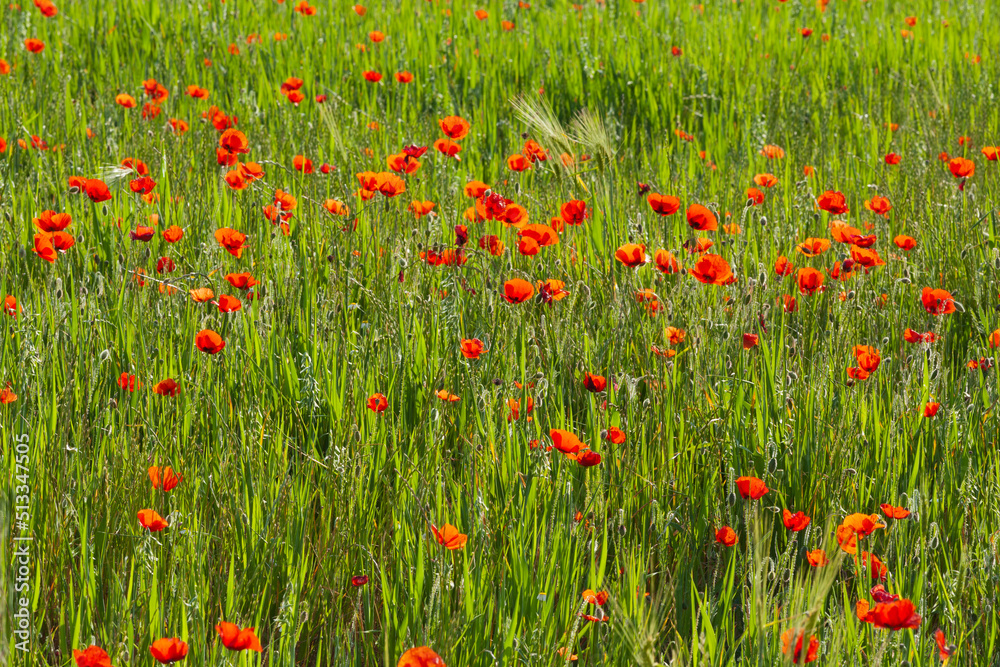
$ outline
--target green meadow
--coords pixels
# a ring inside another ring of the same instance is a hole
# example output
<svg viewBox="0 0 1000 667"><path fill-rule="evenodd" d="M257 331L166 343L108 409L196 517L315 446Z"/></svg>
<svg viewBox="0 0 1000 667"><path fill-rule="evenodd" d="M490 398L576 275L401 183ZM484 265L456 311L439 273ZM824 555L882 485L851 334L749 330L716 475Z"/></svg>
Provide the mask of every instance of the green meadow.
<svg viewBox="0 0 1000 667"><path fill-rule="evenodd" d="M683 0L502 0L310 0L17 0L0 8L0 387L0 665L156 665L164 638L186 665L583 666L1000 665L1000 393L994 359L1000 346L1000 109L1000 17L989 2L913 0ZM253 629L259 647L233 651L219 623Z"/></svg>

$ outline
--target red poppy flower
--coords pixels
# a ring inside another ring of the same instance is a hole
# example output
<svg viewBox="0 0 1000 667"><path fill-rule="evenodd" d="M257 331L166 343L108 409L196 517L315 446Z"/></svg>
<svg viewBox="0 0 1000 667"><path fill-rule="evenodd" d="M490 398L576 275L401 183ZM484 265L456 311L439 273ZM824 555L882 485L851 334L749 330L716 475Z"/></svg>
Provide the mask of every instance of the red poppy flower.
<svg viewBox="0 0 1000 667"><path fill-rule="evenodd" d="M896 507L887 503L882 503L880 508L887 518L898 519L906 519L912 514L908 509L901 507Z"/></svg>
<svg viewBox="0 0 1000 667"><path fill-rule="evenodd" d="M158 395L170 397L176 396L181 391L176 381L170 378L167 378L157 383L153 388L153 392Z"/></svg>
<svg viewBox="0 0 1000 667"><path fill-rule="evenodd" d="M33 224L39 231L48 233L62 231L66 229L71 224L72 219L69 213L59 213L49 210L45 210L39 216L33 219Z"/></svg>
<svg viewBox="0 0 1000 667"><path fill-rule="evenodd" d="M756 188L748 188L745 194L747 201L754 206L762 204L765 199L765 194L760 190Z"/></svg>
<svg viewBox="0 0 1000 667"><path fill-rule="evenodd" d="M680 272L680 268L676 258L673 254L663 249L659 249L654 256L654 262L659 270L665 274L671 275Z"/></svg>
<svg viewBox="0 0 1000 667"><path fill-rule="evenodd" d="M748 350L753 348L759 345L759 337L757 334L747 333L742 334L742 345L744 350Z"/></svg>
<svg viewBox="0 0 1000 667"><path fill-rule="evenodd" d="M939 656L943 663L946 663L954 653L956 650L956 646L948 645L945 633L940 629L936 629L933 635L938 648Z"/></svg>
<svg viewBox="0 0 1000 667"><path fill-rule="evenodd" d="M24 45L27 50L32 53L39 53L44 50L45 46L44 42L36 38L28 38L24 40Z"/></svg>
<svg viewBox="0 0 1000 667"><path fill-rule="evenodd" d="M893 240L894 244L901 249L905 251L909 251L915 248L917 244L916 240L912 237L903 235L897 235Z"/></svg>
<svg viewBox="0 0 1000 667"><path fill-rule="evenodd" d="M311 160L302 155L297 155L293 157L293 169L301 172L305 174L310 174L314 173L314 168Z"/></svg>
<svg viewBox="0 0 1000 667"><path fill-rule="evenodd" d="M85 194L95 203L99 203L110 200L112 196L108 186L102 181L98 179L88 179L85 184L83 189Z"/></svg>
<svg viewBox="0 0 1000 667"><path fill-rule="evenodd" d="M795 512L794 514L787 509L783 509L783 522L786 528L791 531L796 532L804 530L811 523L811 518L803 513L802 511Z"/></svg>
<svg viewBox="0 0 1000 667"><path fill-rule="evenodd" d="M142 527L152 532L159 532L168 527L167 521L152 509L145 509L138 512L138 520Z"/></svg>
<svg viewBox="0 0 1000 667"><path fill-rule="evenodd" d="M846 199L842 192L828 190L818 197L816 203L818 208L834 215L843 215L849 213L849 209L846 203Z"/></svg>
<svg viewBox="0 0 1000 667"><path fill-rule="evenodd" d="M820 644L819 640L813 635L809 636L807 645L803 653L805 633L800 631L797 636L794 630L788 629L783 632L781 636L782 646L782 653L790 658L793 664L807 664L818 659Z"/></svg>
<svg viewBox="0 0 1000 667"><path fill-rule="evenodd" d="M720 256L711 254L705 254L698 260L693 268L689 270L690 274L702 283L718 285L727 285L737 281L731 270L730 266L726 260Z"/></svg>
<svg viewBox="0 0 1000 667"><path fill-rule="evenodd" d="M652 193L647 196L647 201L654 212L662 216L671 215L677 212L680 207L680 200L676 197L669 195L664 195Z"/></svg>
<svg viewBox="0 0 1000 667"><path fill-rule="evenodd" d="M181 482L183 478L175 474L171 467L161 468L155 466L148 468L148 475L154 489L158 489L162 488L164 492L169 492Z"/></svg>
<svg viewBox="0 0 1000 667"><path fill-rule="evenodd" d="M604 376L598 375L594 375L588 372L584 376L583 384L586 389L591 392L601 392L605 390L607 385L607 382Z"/></svg>
<svg viewBox="0 0 1000 667"><path fill-rule="evenodd" d="M209 329L203 329L196 336L196 347L202 352L213 355L223 350L226 344L218 333Z"/></svg>
<svg viewBox="0 0 1000 667"><path fill-rule="evenodd" d="M975 171L975 163L968 159L961 157L955 157L948 162L949 169L953 176L957 178L967 178L973 176Z"/></svg>
<svg viewBox="0 0 1000 667"><path fill-rule="evenodd" d="M777 276L782 277L790 276L794 269L793 264L782 254L775 262L774 269Z"/></svg>
<svg viewBox="0 0 1000 667"><path fill-rule="evenodd" d="M603 438L614 444L624 444L627 438L625 432L619 428L611 425L606 431Z"/></svg>
<svg viewBox="0 0 1000 667"><path fill-rule="evenodd" d="M7 295L4 300L3 307L4 312L9 316L17 318L20 307L15 297L11 295Z"/></svg>
<svg viewBox="0 0 1000 667"><path fill-rule="evenodd" d="M726 547L734 547L738 542L738 537L735 531L730 526L724 526L716 531L715 538L716 543L721 544Z"/></svg>
<svg viewBox="0 0 1000 667"><path fill-rule="evenodd" d="M714 231L718 229L717 217L706 207L699 204L693 204L688 207L686 215L689 226L698 231Z"/></svg>
<svg viewBox="0 0 1000 667"><path fill-rule="evenodd" d="M769 490L765 483L761 479L750 476L742 476L736 479L736 485L741 497L745 499L749 498L754 500L759 499L765 495Z"/></svg>
<svg viewBox="0 0 1000 667"><path fill-rule="evenodd" d="M411 72L403 70L405 71L395 73L394 77L397 82L402 83L407 83L412 82L413 78L413 74Z"/></svg>
<svg viewBox="0 0 1000 667"><path fill-rule="evenodd" d="M231 295L223 294L218 298L218 308L220 312L227 313L238 311L242 309L242 302L237 298Z"/></svg>
<svg viewBox="0 0 1000 667"><path fill-rule="evenodd" d="M864 202L864 208L878 215L884 216L893 208L890 202L887 198L879 196L873 196L872 198Z"/></svg>
<svg viewBox="0 0 1000 667"><path fill-rule="evenodd" d="M823 273L810 267L806 267L799 269L797 276L797 283L801 293L805 295L811 295L822 289L824 279Z"/></svg>
<svg viewBox="0 0 1000 667"><path fill-rule="evenodd" d="M924 407L923 414L925 418L932 418L936 416L940 409L940 403L934 402L927 402Z"/></svg>
<svg viewBox="0 0 1000 667"><path fill-rule="evenodd" d="M915 605L909 599L903 599L893 602L878 604L866 614L865 621L873 623L876 627L896 631L908 628L915 629L919 627L922 619L915 611Z"/></svg>
<svg viewBox="0 0 1000 667"><path fill-rule="evenodd" d="M183 230L179 227L175 225L172 225L163 231L163 239L169 243L175 243L183 237Z"/></svg>
<svg viewBox="0 0 1000 667"><path fill-rule="evenodd" d="M112 667L108 654L101 648L95 645L91 645L86 650L82 650L73 649L73 656L76 663L77 667Z"/></svg>
<svg viewBox="0 0 1000 667"><path fill-rule="evenodd" d="M156 182L148 176L145 176L138 179L134 179L130 181L130 190L135 193L142 195L149 194L156 187Z"/></svg>
<svg viewBox="0 0 1000 667"><path fill-rule="evenodd" d="M246 241L246 236L238 231L228 228L221 228L216 230L214 234L216 241L232 255L237 258L240 258Z"/></svg>
<svg viewBox="0 0 1000 667"><path fill-rule="evenodd" d="M578 225L582 224L584 220L588 218L590 214L584 201L576 200L572 200L562 204L560 211L560 216L565 223L571 225Z"/></svg>
<svg viewBox="0 0 1000 667"><path fill-rule="evenodd" d="M580 453L576 458L578 464L583 467L592 467L600 464L601 460L601 456L595 452L588 450Z"/></svg>
<svg viewBox="0 0 1000 667"><path fill-rule="evenodd" d="M237 625L223 621L216 625L215 629L219 636L224 647L233 651L254 650L252 651L262 652L262 647L252 627L245 628L241 630Z"/></svg>
<svg viewBox="0 0 1000 667"><path fill-rule="evenodd" d="M368 409L376 413L384 412L388 407L388 402L386 397L380 393L375 393L368 397L367 404Z"/></svg>
<svg viewBox="0 0 1000 667"><path fill-rule="evenodd" d="M369 577L366 575L356 575L351 578L351 582L352 586L357 587L361 587L365 585L369 582Z"/></svg>
<svg viewBox="0 0 1000 667"><path fill-rule="evenodd" d="M901 160L901 156L892 152L886 154L884 160L886 164L891 165L898 165Z"/></svg>
<svg viewBox="0 0 1000 667"><path fill-rule="evenodd" d="M471 359L478 359L480 355L488 351L484 349L484 343L477 338L473 339L463 339L461 342L461 352L464 357Z"/></svg>
<svg viewBox="0 0 1000 667"><path fill-rule="evenodd" d="M244 133L236 129L231 128L225 130L220 137L219 142L219 147L232 154L244 154L249 152L249 148L247 139Z"/></svg>
<svg viewBox="0 0 1000 667"><path fill-rule="evenodd" d="M459 550L465 548L467 541L467 535L460 533L455 526L445 523L440 530L432 524L431 528L433 533L439 544L443 545L449 550Z"/></svg>
<svg viewBox="0 0 1000 667"><path fill-rule="evenodd" d="M177 638L162 638L153 642L150 648L150 652L155 659L162 664L166 664L182 660L187 656L188 650L188 645Z"/></svg>
<svg viewBox="0 0 1000 667"><path fill-rule="evenodd" d="M421 646L410 649L403 653L398 662L396 667L445 667L444 661L432 650L429 647Z"/></svg>
<svg viewBox="0 0 1000 667"><path fill-rule="evenodd" d="M956 311L954 299L948 291L941 289L936 289L929 287L924 287L921 294L922 303L926 311L933 315L950 314Z"/></svg>

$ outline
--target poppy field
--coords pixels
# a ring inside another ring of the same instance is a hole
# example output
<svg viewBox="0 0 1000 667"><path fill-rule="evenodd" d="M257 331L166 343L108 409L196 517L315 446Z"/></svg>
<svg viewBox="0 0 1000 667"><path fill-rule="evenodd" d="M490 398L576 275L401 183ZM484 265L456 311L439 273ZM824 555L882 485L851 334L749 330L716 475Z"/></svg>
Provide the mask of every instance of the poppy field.
<svg viewBox="0 0 1000 667"><path fill-rule="evenodd" d="M380 665L401 667L523 665L1000 665L1000 392L995 364L1000 344L1000 17L983 1L877 0L501 0L256 0L17 0L0 11L0 489L0 665Z"/></svg>

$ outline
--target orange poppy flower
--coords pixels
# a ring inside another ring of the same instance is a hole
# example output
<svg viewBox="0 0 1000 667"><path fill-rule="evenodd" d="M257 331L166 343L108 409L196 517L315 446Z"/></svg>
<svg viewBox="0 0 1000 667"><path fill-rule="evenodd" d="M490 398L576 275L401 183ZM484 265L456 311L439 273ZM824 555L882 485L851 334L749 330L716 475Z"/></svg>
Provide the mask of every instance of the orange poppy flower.
<svg viewBox="0 0 1000 667"><path fill-rule="evenodd" d="M648 260L645 245L639 244L625 244L618 248L615 254L615 258L627 267L634 268L644 265Z"/></svg>
<svg viewBox="0 0 1000 667"><path fill-rule="evenodd" d="M495 235L487 235L480 238L478 243L480 248L488 251L491 255L496 256L501 255L505 247L502 241Z"/></svg>
<svg viewBox="0 0 1000 667"><path fill-rule="evenodd" d="M228 228L221 228L216 230L214 234L216 241L232 255L237 258L240 258L246 241L246 236L238 231Z"/></svg>
<svg viewBox="0 0 1000 667"><path fill-rule="evenodd" d="M671 215L677 212L680 207L680 200L676 197L669 195L664 195L652 193L647 196L647 201L654 212L662 216Z"/></svg>
<svg viewBox="0 0 1000 667"><path fill-rule="evenodd" d="M782 650L782 654L787 655L793 664L806 664L817 661L820 647L820 641L814 636L810 635L804 651L803 650L805 642L805 632L799 632L797 636L795 631L791 629L787 629L781 634Z"/></svg>
<svg viewBox="0 0 1000 667"><path fill-rule="evenodd" d="M842 192L828 190L818 197L816 203L818 208L834 215L843 215L849 213L849 209L846 203L846 199Z"/></svg>
<svg viewBox="0 0 1000 667"><path fill-rule="evenodd" d="M734 547L738 542L738 537L735 531L730 526L724 526L716 531L715 536L715 542L726 547Z"/></svg>
<svg viewBox="0 0 1000 667"><path fill-rule="evenodd" d="M673 254L663 249L659 249L654 256L654 261L657 267L662 273L670 275L680 272L680 268L676 258Z"/></svg>
<svg viewBox="0 0 1000 667"><path fill-rule="evenodd" d="M811 295L822 289L824 278L823 273L810 267L800 268L797 275L797 283L802 294L807 295Z"/></svg>
<svg viewBox="0 0 1000 667"><path fill-rule="evenodd" d="M885 264L884 260L882 260L877 251L856 245L851 245L851 257L854 263L865 268L866 272L871 269Z"/></svg>
<svg viewBox="0 0 1000 667"><path fill-rule="evenodd" d="M488 12L483 9L477 9L474 13L475 17L480 20L485 20L488 16Z"/></svg>
<svg viewBox="0 0 1000 667"><path fill-rule="evenodd" d="M989 161L997 161L1000 156L1000 147L996 146L992 147L983 147L981 150L982 155Z"/></svg>
<svg viewBox="0 0 1000 667"><path fill-rule="evenodd" d="M52 235L45 233L36 233L34 236L34 246L31 250L40 258L50 263L54 263L57 257L57 253L52 242Z"/></svg>
<svg viewBox="0 0 1000 667"><path fill-rule="evenodd" d="M873 196L872 198L864 202L864 208L878 215L886 216L892 208L890 201L887 198L879 196Z"/></svg>
<svg viewBox="0 0 1000 667"><path fill-rule="evenodd" d="M394 77L397 82L402 83L407 83L412 82L413 78L413 74L411 72L403 70L405 71L395 73Z"/></svg>
<svg viewBox="0 0 1000 667"><path fill-rule="evenodd" d="M742 476L737 478L736 483L737 488L742 498L747 499L747 498L755 500L764 496L769 490L765 483L761 479L750 476Z"/></svg>
<svg viewBox="0 0 1000 667"><path fill-rule="evenodd" d="M223 350L226 344L219 334L212 330L208 329L203 329L196 336L196 347L201 351L205 353L214 355Z"/></svg>
<svg viewBox="0 0 1000 667"><path fill-rule="evenodd" d="M948 645L945 633L940 629L936 629L933 635L938 649L939 657L944 665L956 651L958 647L954 646Z"/></svg>
<svg viewBox="0 0 1000 667"><path fill-rule="evenodd" d="M760 187L770 188L778 184L778 179L772 173L760 173L755 175L753 179L754 183Z"/></svg>
<svg viewBox="0 0 1000 667"><path fill-rule="evenodd" d="M588 372L584 376L583 384L586 389L591 392L601 392L605 390L607 385L606 377L599 375L594 375Z"/></svg>
<svg viewBox="0 0 1000 667"><path fill-rule="evenodd" d="M443 401L448 402L458 402L461 400L460 397L450 393L447 390L443 389L436 392L436 396Z"/></svg>
<svg viewBox="0 0 1000 667"><path fill-rule="evenodd" d="M470 128L470 122L459 116L450 116L439 120L439 125L443 133L452 140L461 140L467 136Z"/></svg>
<svg viewBox="0 0 1000 667"><path fill-rule="evenodd" d="M41 213L39 217L33 218L32 222L39 231L49 233L63 231L71 224L72 219L69 213L57 213L51 210L47 210Z"/></svg>
<svg viewBox="0 0 1000 667"><path fill-rule="evenodd" d="M167 664L182 660L188 655L188 645L177 638L162 638L153 642L150 648L150 653L156 660L162 664Z"/></svg>
<svg viewBox="0 0 1000 667"><path fill-rule="evenodd" d="M688 207L686 215L689 226L698 231L714 231L718 229L717 217L706 207L699 204L693 204Z"/></svg>
<svg viewBox="0 0 1000 667"><path fill-rule="evenodd" d="M82 650L73 649L73 657L77 667L111 667L110 658L104 650L95 645L91 645L86 650Z"/></svg>
<svg viewBox="0 0 1000 667"><path fill-rule="evenodd" d="M684 242L683 247L690 253L703 253L710 249L715 243L710 239L702 237L703 238L698 238L693 241L689 240Z"/></svg>
<svg viewBox="0 0 1000 667"><path fill-rule="evenodd" d="M162 488L164 492L169 492L181 482L183 478L175 474L171 467L161 468L155 466L148 468L148 475L154 489L158 489Z"/></svg>
<svg viewBox="0 0 1000 667"><path fill-rule="evenodd" d="M909 251L915 248L917 244L916 240L912 237L904 235L897 235L893 240L894 244L901 249L905 251Z"/></svg>
<svg viewBox="0 0 1000 667"><path fill-rule="evenodd" d="M807 560L812 567L822 567L829 563L829 561L824 550L820 549L816 549L806 553Z"/></svg>
<svg viewBox="0 0 1000 667"><path fill-rule="evenodd" d="M921 334L909 328L904 330L904 340L909 343L913 344L928 343L932 343L937 340L937 336L932 332Z"/></svg>
<svg viewBox="0 0 1000 667"><path fill-rule="evenodd" d="M445 663L437 653L425 646L421 646L410 649L403 653L398 662L396 667L445 667Z"/></svg>
<svg viewBox="0 0 1000 667"><path fill-rule="evenodd" d="M765 194L759 189L751 187L747 189L745 195L748 203L753 206L759 205L763 203L765 199Z"/></svg>
<svg viewBox="0 0 1000 667"><path fill-rule="evenodd" d="M598 606L603 606L609 598L607 591L596 592L591 589L587 589L582 593L582 597L588 604L592 604Z"/></svg>
<svg viewBox="0 0 1000 667"><path fill-rule="evenodd" d="M463 339L461 342L461 348L460 350L463 356L469 359L478 359L480 355L486 352L483 342L480 339L477 338L473 339Z"/></svg>
<svg viewBox="0 0 1000 667"><path fill-rule="evenodd" d="M234 296L223 294L218 298L218 308L220 312L227 313L238 311L242 309L242 302Z"/></svg>
<svg viewBox="0 0 1000 667"><path fill-rule="evenodd" d="M513 154L507 158L507 165L510 170L517 172L524 171L531 168L531 163L522 154Z"/></svg>
<svg viewBox="0 0 1000 667"><path fill-rule="evenodd" d="M727 261L720 256L711 254L704 254L696 263L693 268L689 270L690 274L702 283L718 285L726 285L734 283L736 279L732 272L731 268Z"/></svg>
<svg viewBox="0 0 1000 667"><path fill-rule="evenodd" d="M459 550L465 548L467 541L467 535L460 533L455 526L445 523L440 530L432 524L431 528L433 533L439 544L443 545L449 550Z"/></svg>
<svg viewBox="0 0 1000 667"><path fill-rule="evenodd" d="M43 51L45 47L45 43L37 38L28 38L24 40L24 45L27 50L31 53L39 53Z"/></svg>
<svg viewBox="0 0 1000 667"><path fill-rule="evenodd" d="M954 299L948 291L941 289L936 289L929 287L924 287L921 294L921 300L924 307L929 314L935 315L950 314L956 311Z"/></svg>
<svg viewBox="0 0 1000 667"><path fill-rule="evenodd" d="M524 154L531 162L539 161L543 162L548 160L548 155L546 151L542 146L532 139L527 139L523 149Z"/></svg>
<svg viewBox="0 0 1000 667"><path fill-rule="evenodd" d="M400 153L387 156L387 167L392 171L399 173L411 174L421 167L421 162L415 158L405 153Z"/></svg>
<svg viewBox="0 0 1000 667"><path fill-rule="evenodd" d="M232 623L225 622L221 622L214 627L219 636L224 647L233 651L254 650L252 651L262 652L262 647L254 631L254 627L249 627L241 630L238 626Z"/></svg>
<svg viewBox="0 0 1000 667"><path fill-rule="evenodd" d="M3 307L4 312L9 316L17 318L20 307L15 297L11 295L7 295L4 300Z"/></svg>
<svg viewBox="0 0 1000 667"><path fill-rule="evenodd" d="M293 157L293 169L301 172L305 174L310 174L314 173L314 167L312 161L303 155L297 155Z"/></svg>
<svg viewBox="0 0 1000 667"><path fill-rule="evenodd" d="M975 163L968 159L961 157L955 157L949 161L949 169L953 176L957 178L967 178L973 176L975 171Z"/></svg>
<svg viewBox="0 0 1000 667"><path fill-rule="evenodd" d="M882 503L880 508L887 518L898 519L907 519L912 514L908 509L901 507L896 507L887 503Z"/></svg>
<svg viewBox="0 0 1000 667"><path fill-rule="evenodd" d="M505 282L503 297L508 303L515 304L522 303L532 297L534 293L534 289L530 283L520 278L515 278Z"/></svg>
<svg viewBox="0 0 1000 667"><path fill-rule="evenodd" d="M622 444L626 442L626 433L617 427L611 426L604 432L604 439L616 444Z"/></svg>
<svg viewBox="0 0 1000 667"><path fill-rule="evenodd" d="M936 416L940 409L940 403L934 402L927 402L924 407L923 414L925 418L932 418Z"/></svg>
<svg viewBox="0 0 1000 667"><path fill-rule="evenodd" d="M791 275L794 270L793 264L782 254L775 262L774 267L775 274L781 277L785 277Z"/></svg>
<svg viewBox="0 0 1000 667"><path fill-rule="evenodd" d="M475 198L482 197L489 188L489 186L483 182L473 180L475 181L469 181L463 188L463 193L466 197Z"/></svg>
<svg viewBox="0 0 1000 667"><path fill-rule="evenodd" d="M850 528L861 537L866 537L872 534L875 530L886 528L885 524L881 523L878 516L874 514L855 513L845 517L841 525L846 526Z"/></svg>
<svg viewBox="0 0 1000 667"><path fill-rule="evenodd" d="M145 509L138 512L138 519L142 527L147 529L152 532L159 532L168 527L167 521L152 509Z"/></svg>
<svg viewBox="0 0 1000 667"><path fill-rule="evenodd" d="M768 159L783 159L785 156L785 151L779 146L771 144L765 144L760 152L761 155Z"/></svg>
<svg viewBox="0 0 1000 667"><path fill-rule="evenodd" d="M569 431L561 429L551 429L550 434L553 444L553 448L564 454L570 455L574 455L587 448L579 439L576 435Z"/></svg>
<svg viewBox="0 0 1000 667"><path fill-rule="evenodd" d="M831 243L828 239L820 238L808 238L796 246L796 250L810 258L818 256L830 248Z"/></svg>
<svg viewBox="0 0 1000 667"><path fill-rule="evenodd" d="M461 150L461 145L449 139L441 138L443 139L438 139L433 143L434 148L447 157L456 157Z"/></svg>
<svg viewBox="0 0 1000 667"><path fill-rule="evenodd" d="M811 518L800 511L793 513L787 509L783 509L783 522L787 530L798 532L803 530L811 523Z"/></svg>
<svg viewBox="0 0 1000 667"><path fill-rule="evenodd" d="M380 393L375 393L368 397L367 404L368 409L376 413L384 412L388 407L388 402L386 397Z"/></svg>

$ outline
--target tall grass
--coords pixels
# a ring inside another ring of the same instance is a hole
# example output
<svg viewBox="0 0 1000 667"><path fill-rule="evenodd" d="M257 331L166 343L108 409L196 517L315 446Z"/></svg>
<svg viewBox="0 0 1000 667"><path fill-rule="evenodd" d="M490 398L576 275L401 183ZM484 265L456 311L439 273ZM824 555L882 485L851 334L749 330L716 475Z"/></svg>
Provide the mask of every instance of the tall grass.
<svg viewBox="0 0 1000 667"><path fill-rule="evenodd" d="M16 296L20 314L0 317L0 374L19 398L0 407L5 484L0 662L70 665L73 649L99 643L117 665L151 663L150 642L177 635L192 645L187 664L393 665L410 646L429 645L450 665L580 664L780 665L782 631L802 628L822 641L819 664L936 665L932 631L940 626L958 649L952 665L997 664L1000 500L996 372L966 369L967 361L995 355L987 341L998 320L997 168L978 149L1000 143L996 103L1000 25L986 2L831 2L824 13L812 2L583 2L434 2L372 3L362 18L345 2L318 2L315 17L293 12L293 2L114 0L101 4L62 2L54 19L27 5L0 13L0 55L14 66L0 81L0 216L0 296ZM637 192L638 183L718 211L742 231L709 234L739 279L725 288L614 261L615 250L628 241L671 250L686 269L696 261L681 245L695 237L682 215L659 218ZM793 250L806 237L828 237L829 215L816 211L814 198L828 188L847 194L851 224L871 223L886 265L808 297L772 270L778 254L825 271L846 252L842 245L811 261ZM544 224L570 199L586 200L592 217L533 258L519 255L515 233L498 222L470 223L467 265L429 267L419 253L454 246L471 179L483 180ZM869 597L870 575L832 537L845 514L878 512L883 501L914 511L863 542L888 565L887 589L917 603L921 628L892 633L858 622L853 605ZM18 653L11 633L14 439L31 438L32 653ZM385 158L410 143L430 146L451 113L473 123L457 161L429 150L400 198L355 199L357 171L385 171ZM236 116L267 176L241 193L227 188L215 155L219 132L200 116L211 105ZM66 188L69 176L100 177L128 156L148 163L159 199L146 205L118 178L112 200L98 205ZM33 219L46 209L71 212L76 245L50 265L32 254ZM502 284L513 277L563 280L569 296L550 305L502 301ZM263 657L227 657L212 628L222 619L257 628ZM590 469L545 450L552 427L572 430L604 458ZM171 91L155 120L114 104L118 92L146 101L141 82L153 77ZM299 197L288 237L262 215L277 187ZM524 133L548 149L552 158L519 175L506 169L506 157L522 150ZM856 343L879 347L883 365L865 382L846 381ZM934 318L919 303L922 286L948 288L963 310ZM243 310L227 315L186 295L197 286L243 297ZM761 476L772 490L760 501L743 501L732 485L739 474ZM972 157L977 171L962 191L937 155ZM587 588L609 591L608 623L583 620ZM225 226L250 236L241 260L224 252L211 235ZM779 177L762 206L746 207L745 191L759 171ZM151 489L146 469L171 465L185 479L169 494ZM465 550L445 551L429 530L447 522L469 535ZM242 270L262 280L251 302L222 279ZM161 534L140 530L135 513L153 507L172 524ZM211 357L193 347L205 327L221 333L227 348ZM788 533L780 520L784 507L811 515L808 532ZM278 90L290 75L304 79L305 100L295 107ZM887 219L865 212L863 202L877 192L894 204ZM494 258L475 244L482 234L498 234L509 249ZM476 361L459 354L462 338L481 338L489 351ZM940 336L935 344L911 346L902 339L906 327ZM157 214L157 236L146 245L128 235ZM648 287L657 293L661 310L652 317L633 294ZM606 395L584 390L584 371L609 377ZM418 219L405 208L414 199L435 201L435 215ZM153 395L151 387L170 376L182 386L176 398ZM329 197L347 203L350 216L332 217L320 205ZM803 553L825 547L832 563L812 569ZM169 246L158 233L173 223L185 229L183 241ZM389 410L375 415L364 404L376 391L388 397ZM733 549L714 543L723 524L740 535ZM121 372L135 374L142 387L129 393L116 384ZM770 161L759 153L765 143L782 146L786 158ZM309 176L291 168L297 153L316 163ZM918 238L909 254L891 244L898 233ZM621 446L600 439L611 425L627 433ZM669 345L667 325L687 330L683 344ZM210 90L204 101L183 94L190 83ZM161 255L178 265L169 276L155 272ZM742 333L759 333L760 347L743 350ZM47 43L40 55L24 50L28 36ZM191 124L183 136L168 130L169 117ZM931 398L943 406L933 420L921 415ZM509 421L508 399L520 400L521 418ZM784 294L796 296L798 312L782 311ZM21 149L33 134L51 149ZM904 157L894 168L882 160L891 150ZM462 399L444 404L440 388Z"/></svg>

